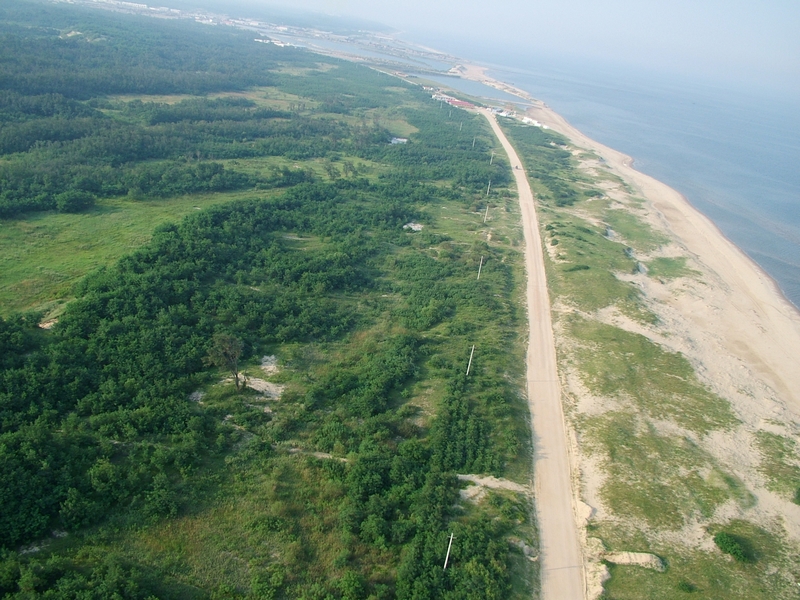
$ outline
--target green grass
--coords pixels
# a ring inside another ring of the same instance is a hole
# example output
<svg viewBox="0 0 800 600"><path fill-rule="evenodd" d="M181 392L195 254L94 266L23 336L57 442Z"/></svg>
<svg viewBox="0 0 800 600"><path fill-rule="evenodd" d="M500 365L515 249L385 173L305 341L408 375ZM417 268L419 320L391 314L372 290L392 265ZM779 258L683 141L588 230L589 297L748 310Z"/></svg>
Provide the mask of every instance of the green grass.
<svg viewBox="0 0 800 600"><path fill-rule="evenodd" d="M605 221L612 230L623 239L625 243L632 247L635 251L644 253L651 252L669 241L664 235L657 232L628 209L608 209L604 215Z"/></svg>
<svg viewBox="0 0 800 600"><path fill-rule="evenodd" d="M566 299L570 303L583 310L589 312L620 302L636 302L639 293L632 285L617 278L615 272L632 273L637 263L626 255L624 245L606 238L600 231L578 216L561 213L558 218L550 219L545 216L544 242L558 250L558 262L551 264L550 281L553 293Z"/></svg>
<svg viewBox="0 0 800 600"><path fill-rule="evenodd" d="M99 267L108 265L148 242L155 227L165 222L175 221L200 209L216 204L254 196L253 192L196 195L160 200L133 200L122 198L101 200L96 207L87 212L78 214L64 214L49 212L32 214L20 219L0 221L0 315L6 315L15 311L34 309L57 313L61 305L71 299L72 286L86 274Z"/></svg>
<svg viewBox="0 0 800 600"><path fill-rule="evenodd" d="M705 388L698 380L688 360L681 354L668 351L642 335L579 317L567 317L568 334L580 344L575 352L584 382L593 393L610 398L634 408L653 419L670 420L687 429L702 434L714 429L733 427L737 422L728 403Z"/></svg>
<svg viewBox="0 0 800 600"><path fill-rule="evenodd" d="M628 411L611 411L600 416L585 419L582 429L585 433L589 449L600 456L608 475L601 492L604 502L614 513L643 521L651 528L673 530L681 528L694 518L710 518L721 504L731 499L743 506L752 505L752 499L738 480L720 469L713 458L690 439L661 433L651 424Z"/></svg>
<svg viewBox="0 0 800 600"><path fill-rule="evenodd" d="M693 276L698 273L686 266L686 257L657 257L647 262L646 266L648 270L648 274L652 277L668 279Z"/></svg>
<svg viewBox="0 0 800 600"><path fill-rule="evenodd" d="M761 453L762 459L759 470L767 479L767 488L795 502L800 504L800 456L797 443L794 439L765 431L758 431L756 435L757 447Z"/></svg>
<svg viewBox="0 0 800 600"><path fill-rule="evenodd" d="M610 566L611 578L606 584L604 598L611 600L637 600L644 598L656 600L695 599L715 600L721 598L736 600L767 600L777 598L796 598L798 587L796 581L800 575L800 567L796 559L796 548L778 534L769 532L746 521L737 520L722 526L708 527L707 534L709 540L720 531L728 532L745 543L755 559L747 563L741 563L717 549L707 551L655 542L652 546L640 547L642 551L654 552L666 560L668 567L664 574L632 566ZM626 549L630 547L623 542L619 547L611 543L612 549Z"/></svg>

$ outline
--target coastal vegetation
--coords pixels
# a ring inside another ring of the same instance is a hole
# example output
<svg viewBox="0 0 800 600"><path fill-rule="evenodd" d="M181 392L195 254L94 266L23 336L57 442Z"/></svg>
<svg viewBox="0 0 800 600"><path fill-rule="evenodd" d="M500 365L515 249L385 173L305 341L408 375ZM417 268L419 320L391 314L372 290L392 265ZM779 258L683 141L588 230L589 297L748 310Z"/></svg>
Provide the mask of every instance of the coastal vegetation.
<svg viewBox="0 0 800 600"><path fill-rule="evenodd" d="M593 155L572 147L566 139L555 133L507 119L501 122L524 161L539 201L539 210L567 417L580 443L579 451L589 472L583 473L581 496L597 510L586 526L587 548L597 569L606 569L610 577L603 585L603 598L790 598L796 596L797 549L780 523L724 517L731 514L747 515L757 502L750 486L733 472L726 455L713 447L716 436L735 431L753 439L762 459L760 469L769 487L790 502L798 486L798 454L793 439L765 431L749 434L731 403L711 389L688 357L671 347L668 326L645 291L654 282L662 285L700 276L648 218L642 202ZM664 572L636 565L599 562L608 554L627 552L650 553L665 565ZM542 164L548 164L549 176L541 177Z"/></svg>
<svg viewBox="0 0 800 600"><path fill-rule="evenodd" d="M530 496L516 491L529 483L530 446L526 404L521 395L524 312L519 310L519 235L507 163L489 156L494 141L482 118L463 114L452 120L418 88L366 68L293 49L254 44L248 35L175 23L124 18L68 7L24 2L2 7L2 224L0 259L3 263L0 331L0 595L11 598L517 598L533 594L539 577L529 549L537 547ZM474 488L457 475L493 475L508 486ZM484 225L486 180L492 179L491 218ZM447 571L442 568L451 533L453 540ZM410 137L406 145L389 144L396 134Z"/></svg>
<svg viewBox="0 0 800 600"><path fill-rule="evenodd" d="M530 491L531 442L524 388L525 321L520 217L508 167L483 117L442 109L419 87L376 70L293 48L253 43L252 34L25 0L0 7L0 534L0 596L11 598L527 598L538 596L537 532ZM777 421L756 432L672 341L668 323L646 288L700 280L697 264L674 248L627 186L551 130L502 119L537 192L567 416L581 452L598 471L580 492L597 509L584 530L611 578L603 585L605 598L794 598L799 577L797 550L780 523L753 519L753 478L742 478L712 443L734 431L757 450L753 469L779 501L800 503L800 451ZM663 571L603 558L629 552L653 554Z"/></svg>

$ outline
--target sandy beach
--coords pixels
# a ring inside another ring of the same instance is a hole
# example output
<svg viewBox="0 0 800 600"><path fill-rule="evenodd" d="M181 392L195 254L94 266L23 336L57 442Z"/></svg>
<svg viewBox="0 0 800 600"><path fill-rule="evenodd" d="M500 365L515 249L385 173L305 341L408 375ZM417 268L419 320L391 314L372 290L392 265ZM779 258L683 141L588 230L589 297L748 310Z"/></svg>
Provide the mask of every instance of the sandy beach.
<svg viewBox="0 0 800 600"><path fill-rule="evenodd" d="M603 170L618 176L628 188L618 193L644 200L642 211L647 224L671 240L663 250L667 255L683 257L697 276L664 281L640 273L624 277L638 286L649 309L658 316L660 327L648 327L611 310L594 315L597 320L638 333L673 352L679 352L689 360L702 384L728 402L741 424L729 431L716 431L695 441L719 463L743 482L756 498L753 506L744 508L728 502L711 517L719 523L741 518L769 527L776 523L795 544L800 540L800 506L771 490L762 470L762 456L757 443L757 434L767 432L795 440L800 433L800 313L788 302L772 279L676 190L634 169L632 158L587 137L546 105L523 91L488 77L482 67L461 64L450 72L517 96L531 104L525 115L569 138L581 168L589 178ZM599 498L605 475L601 465L581 448L576 426L567 419L572 438L572 471L578 474L573 489L575 505L585 507L585 513L601 519L609 515ZM562 389L577 400L578 411L602 410L575 377L559 367ZM702 518L676 535L684 545L710 549ZM585 547L587 564L589 597L597 597L602 590L602 573L598 573L600 556ZM565 343L556 327L556 344ZM588 522L582 515L576 517L582 527Z"/></svg>

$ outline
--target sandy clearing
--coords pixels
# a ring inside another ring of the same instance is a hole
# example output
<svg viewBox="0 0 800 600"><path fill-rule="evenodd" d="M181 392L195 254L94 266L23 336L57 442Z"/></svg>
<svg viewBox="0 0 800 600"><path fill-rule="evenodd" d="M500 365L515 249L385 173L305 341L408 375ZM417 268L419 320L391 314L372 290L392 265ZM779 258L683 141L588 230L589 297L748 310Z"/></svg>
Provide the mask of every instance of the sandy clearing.
<svg viewBox="0 0 800 600"><path fill-rule="evenodd" d="M259 392L264 396L271 399L279 399L281 396L284 389L283 385L271 383L262 379L251 377L247 377L245 386Z"/></svg>
<svg viewBox="0 0 800 600"><path fill-rule="evenodd" d="M273 375L279 373L279 368L277 362L277 357L273 355L264 355L261 360L261 368L263 372L267 375Z"/></svg>
<svg viewBox="0 0 800 600"><path fill-rule="evenodd" d="M530 498L532 495L532 491L529 486L525 486L509 480L490 476L484 476L469 474L458 474L458 479L462 481L467 481L473 484L465 489L460 490L460 497L464 500L469 500L475 502L480 501L485 495L487 489L499 489L512 491L524 494Z"/></svg>
<svg viewBox="0 0 800 600"><path fill-rule="evenodd" d="M526 358L528 398L532 421L534 448L534 483L537 518L540 534L540 551L543 600L582 600L584 596L584 570L574 508L570 458L561 400L561 391L556 365L556 356L542 248L533 196L525 171L514 149L490 112L479 111L486 117L508 156L518 190L524 232L527 279L526 294L529 328L529 344Z"/></svg>

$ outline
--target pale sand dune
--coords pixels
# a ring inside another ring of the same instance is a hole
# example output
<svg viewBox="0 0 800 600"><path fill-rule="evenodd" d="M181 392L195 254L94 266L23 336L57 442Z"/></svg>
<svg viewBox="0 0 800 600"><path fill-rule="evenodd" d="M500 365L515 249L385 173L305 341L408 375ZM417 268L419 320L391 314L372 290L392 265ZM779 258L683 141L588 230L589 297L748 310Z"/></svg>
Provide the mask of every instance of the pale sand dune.
<svg viewBox="0 0 800 600"><path fill-rule="evenodd" d="M701 330L715 333L727 352L739 358L773 388L778 399L783 400L794 414L800 415L800 314L783 296L772 279L755 263L723 235L713 223L688 203L682 195L665 184L632 168L632 159L585 136L547 107L538 106L528 110L536 119L568 137L577 146L592 150L604 159L612 171L633 187L655 210L673 239L693 256L715 280L708 281L702 297L679 297L674 299L675 306Z"/></svg>

